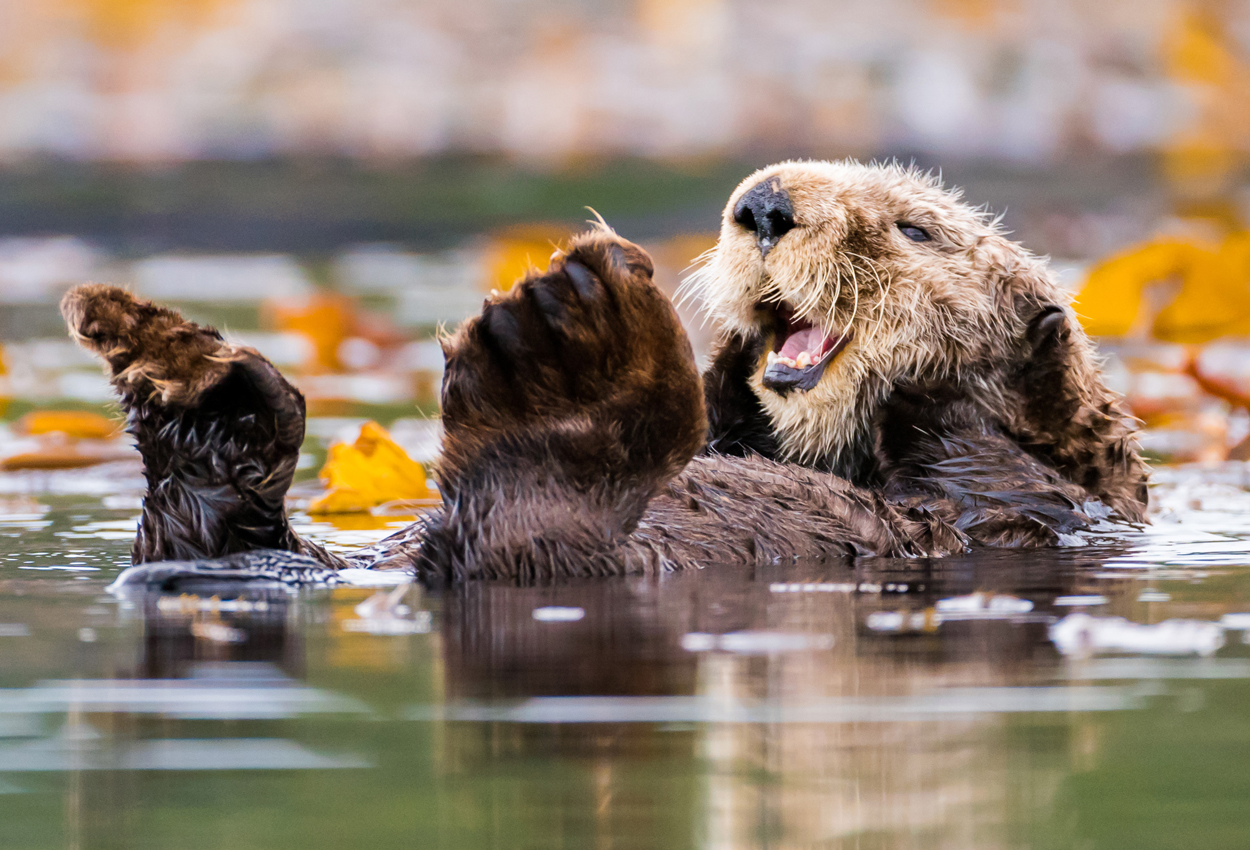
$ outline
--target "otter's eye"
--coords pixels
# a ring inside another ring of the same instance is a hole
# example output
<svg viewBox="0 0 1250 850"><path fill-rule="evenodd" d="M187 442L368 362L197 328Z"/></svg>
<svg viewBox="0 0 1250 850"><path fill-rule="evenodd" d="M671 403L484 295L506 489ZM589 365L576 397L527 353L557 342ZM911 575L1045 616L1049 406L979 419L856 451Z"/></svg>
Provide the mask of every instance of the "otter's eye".
<svg viewBox="0 0 1250 850"><path fill-rule="evenodd" d="M900 222L896 225L902 233L911 240L915 242L924 242L932 240L930 234L923 228L904 222Z"/></svg>

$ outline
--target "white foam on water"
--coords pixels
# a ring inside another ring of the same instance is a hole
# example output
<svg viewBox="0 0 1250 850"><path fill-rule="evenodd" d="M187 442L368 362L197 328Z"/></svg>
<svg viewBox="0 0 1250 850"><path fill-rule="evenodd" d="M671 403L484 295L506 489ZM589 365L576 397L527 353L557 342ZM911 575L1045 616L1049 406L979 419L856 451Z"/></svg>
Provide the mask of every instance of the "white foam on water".
<svg viewBox="0 0 1250 850"><path fill-rule="evenodd" d="M945 689L923 694L889 697L844 697L797 703L774 700L738 700L706 696L610 697L537 697L520 702L463 703L415 706L404 712L407 719L417 721L511 722L545 724L572 723L856 723L937 721L949 718L1001 714L1132 710L1144 707L1149 693L1139 687L1111 686L1061 686Z"/></svg>
<svg viewBox="0 0 1250 850"><path fill-rule="evenodd" d="M1094 606L1098 606L1107 604L1108 600L1105 596L1093 594L1088 594L1084 595L1079 595L1061 596L1056 598L1053 603L1056 607Z"/></svg>
<svg viewBox="0 0 1250 850"><path fill-rule="evenodd" d="M786 653L828 649L834 645L833 635L797 633L763 630L745 630L718 635L703 633L689 633L683 636L681 643L682 648L689 652L703 652L715 650L744 655L773 655Z"/></svg>
<svg viewBox="0 0 1250 850"><path fill-rule="evenodd" d="M1225 644L1223 627L1218 623L1195 620L1173 619L1150 625L1135 623L1120 617L1097 617L1082 613L1072 613L1052 625L1049 632L1051 640L1063 655L1081 657L1104 653L1121 653L1159 655L1212 655Z"/></svg>
<svg viewBox="0 0 1250 850"><path fill-rule="evenodd" d="M535 609L532 613L533 619L540 622L574 622L582 620L585 615L584 609L577 607L547 606Z"/></svg>
<svg viewBox="0 0 1250 850"><path fill-rule="evenodd" d="M335 573L336 582L341 585L347 585L359 587L393 587L411 583L413 579L410 573L400 570L375 570L359 568L344 568Z"/></svg>

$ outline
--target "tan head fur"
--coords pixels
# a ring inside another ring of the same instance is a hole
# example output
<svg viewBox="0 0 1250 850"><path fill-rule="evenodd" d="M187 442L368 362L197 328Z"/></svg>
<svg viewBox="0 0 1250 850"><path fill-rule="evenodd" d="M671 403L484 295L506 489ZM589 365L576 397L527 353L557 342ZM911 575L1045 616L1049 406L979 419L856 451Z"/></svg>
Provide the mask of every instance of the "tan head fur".
<svg viewBox="0 0 1250 850"><path fill-rule="evenodd" d="M701 296L712 319L728 332L745 336L776 333L770 318L782 303L833 338L849 333L851 338L810 391L780 394L763 386L764 358L750 382L777 428L784 454L794 460L815 464L838 458L870 420L897 381L959 378L986 384L978 389L992 401L1012 388L993 385L984 367L1006 358L1042 304L1063 308L1077 337L1074 354L1083 384L1094 396L1105 394L1087 342L1068 306L1070 299L1055 283L1044 262L1005 236L994 219L962 202L958 193L944 189L938 180L911 167L840 162L783 162L752 174L735 190L725 210L719 242L686 285ZM787 193L793 208L793 226L763 253L756 234L735 220L735 208L743 196L766 181ZM922 228L929 241L912 241L899 225Z"/></svg>

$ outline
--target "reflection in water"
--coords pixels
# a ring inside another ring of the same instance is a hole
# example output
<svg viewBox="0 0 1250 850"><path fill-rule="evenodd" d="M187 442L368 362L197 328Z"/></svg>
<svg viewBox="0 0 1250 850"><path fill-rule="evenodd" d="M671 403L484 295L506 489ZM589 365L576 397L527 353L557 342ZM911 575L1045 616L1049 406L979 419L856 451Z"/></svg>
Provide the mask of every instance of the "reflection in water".
<svg viewBox="0 0 1250 850"><path fill-rule="evenodd" d="M1168 521L1127 544L910 562L874 560L740 572L718 569L646 579L568 582L536 589L476 584L431 595L414 586L312 590L225 586L113 598L102 593L129 541L106 537L132 514L56 502L50 510L15 506L12 521L45 523L24 535L21 561L0 577L0 814L5 846L343 847L385 843L427 847L919 847L1224 846L1250 828L1241 740L1250 724L1250 576L1245 513L1223 531ZM93 573L20 571L21 566L63 567L65 533L95 534Z"/></svg>
<svg viewBox="0 0 1250 850"><path fill-rule="evenodd" d="M1085 604L1119 611L1141 603L1136 581L1088 578L1112 552L1077 552L911 563L861 563L857 571L790 568L771 575L689 574L633 583L573 583L543 590L469 586L444 599L445 701L409 708L409 719L445 724L441 761L461 777L499 776L500 765L536 757L587 762L588 781L579 794L537 782L514 787L508 802L491 801L495 817L515 818L517 809L542 812L590 837L637 835L657 822L638 823L638 772L649 773L670 818L680 807L684 842L706 847L779 846L910 846L995 847L1014 844L1021 825L1050 818L1065 776L1098 763L1103 714L1156 710L1168 700L1159 678L1195 676L1193 670L1153 668L1139 677L1083 664L1063 665L1049 639L1047 626ZM873 628L885 614L920 625L910 631ZM584 612L576 618L534 617L555 607ZM1205 675L1243 677L1240 663ZM683 788L664 766L686 765Z"/></svg>
<svg viewBox="0 0 1250 850"><path fill-rule="evenodd" d="M249 663L266 662L289 676L300 677L305 673L301 631L288 626L292 608L290 596L283 588L243 587L221 587L216 594L210 589L178 595L141 592L125 597L143 609L144 647L140 676L153 679L177 679L194 675L208 665L241 665Z"/></svg>

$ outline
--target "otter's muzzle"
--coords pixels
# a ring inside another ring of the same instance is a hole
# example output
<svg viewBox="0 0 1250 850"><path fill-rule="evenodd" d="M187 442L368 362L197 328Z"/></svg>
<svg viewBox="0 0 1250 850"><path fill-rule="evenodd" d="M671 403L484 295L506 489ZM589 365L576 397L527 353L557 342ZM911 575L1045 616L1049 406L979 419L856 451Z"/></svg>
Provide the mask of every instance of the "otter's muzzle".
<svg viewBox="0 0 1250 850"><path fill-rule="evenodd" d="M786 233L795 227L794 210L789 196L777 177L771 177L755 186L743 195L734 207L734 221L748 231L754 233L762 257L766 258L769 252Z"/></svg>

